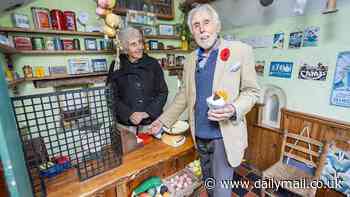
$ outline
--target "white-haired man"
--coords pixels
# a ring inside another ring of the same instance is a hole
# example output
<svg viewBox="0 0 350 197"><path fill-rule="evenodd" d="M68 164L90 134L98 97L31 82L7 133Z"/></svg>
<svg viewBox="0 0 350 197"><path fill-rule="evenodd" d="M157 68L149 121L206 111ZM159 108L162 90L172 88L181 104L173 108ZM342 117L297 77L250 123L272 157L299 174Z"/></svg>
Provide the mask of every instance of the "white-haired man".
<svg viewBox="0 0 350 197"><path fill-rule="evenodd" d="M245 44L235 41L229 41L219 38L218 34L221 29L221 24L217 13L209 4L203 4L191 10L188 19L188 25L199 48L190 54L184 67L183 82L183 86L177 94L173 102L169 107L157 120L152 123L152 128L151 132L157 132L162 126L171 127L185 109L188 108L189 118L191 133L200 157L201 164L203 175L203 181L214 186L209 182L215 179L216 183L214 188L206 188L209 196L220 197L227 197L231 196L231 188L226 188L221 185L221 180L232 180L234 167L238 166L241 162L244 154L244 150L247 146L247 131L245 117L246 113L250 110L258 99L260 91L256 78L252 48ZM225 90L229 96L225 106L219 109L209 109L206 102L206 98L211 96L217 90Z"/></svg>

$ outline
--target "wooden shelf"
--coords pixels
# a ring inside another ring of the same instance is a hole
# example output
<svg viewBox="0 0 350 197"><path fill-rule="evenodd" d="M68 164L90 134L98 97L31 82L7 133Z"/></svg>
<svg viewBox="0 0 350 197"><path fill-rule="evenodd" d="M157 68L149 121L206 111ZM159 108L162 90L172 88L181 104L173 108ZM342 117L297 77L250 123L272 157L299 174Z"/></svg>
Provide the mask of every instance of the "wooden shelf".
<svg viewBox="0 0 350 197"><path fill-rule="evenodd" d="M170 71L171 70L183 70L183 66L167 66L166 69Z"/></svg>
<svg viewBox="0 0 350 197"><path fill-rule="evenodd" d="M105 76L109 73L105 72L98 72L94 73L81 74L73 75L65 75L55 76L39 77L27 78L24 80L29 81L37 81L54 80L68 79L77 78L89 77L98 76Z"/></svg>
<svg viewBox="0 0 350 197"><path fill-rule="evenodd" d="M12 47L2 44L0 44L0 52L1 52L5 54L9 54L16 53L16 49Z"/></svg>
<svg viewBox="0 0 350 197"><path fill-rule="evenodd" d="M46 50L18 50L14 53L19 54L27 54L29 55L34 54L45 55L66 54L103 54L112 54L116 52L112 50L98 50L94 51L78 50L56 50L52 51Z"/></svg>
<svg viewBox="0 0 350 197"><path fill-rule="evenodd" d="M179 49L171 49L167 50L146 50L147 53L172 53L170 54L179 53L190 53L193 51L187 51Z"/></svg>
<svg viewBox="0 0 350 197"><path fill-rule="evenodd" d="M143 36L147 39L166 39L177 40L181 40L180 36L175 36L159 35L145 35L147 36Z"/></svg>
<svg viewBox="0 0 350 197"><path fill-rule="evenodd" d="M29 29L23 28L5 27L0 27L0 32L4 32L21 33L28 33L45 34L49 34L64 35L68 35L87 36L92 36L103 37L104 35L103 33L99 32L88 32L70 31L64 31L45 29L35 29L27 28Z"/></svg>
<svg viewBox="0 0 350 197"><path fill-rule="evenodd" d="M144 37L147 39L160 39L175 40L181 40L180 36L174 36L158 35L148 35Z"/></svg>
<svg viewBox="0 0 350 197"><path fill-rule="evenodd" d="M23 78L19 78L21 79L11 80L13 81L8 81L8 85L11 89L12 88L16 86L21 83L25 82L25 79Z"/></svg>
<svg viewBox="0 0 350 197"><path fill-rule="evenodd" d="M166 20L170 20L174 19L174 15L173 14L171 15L159 14L155 13L155 14L157 17L157 18ZM129 9L125 8L120 8L116 7L113 11L115 13L121 15L126 15L126 14ZM140 10L139 12L141 12Z"/></svg>

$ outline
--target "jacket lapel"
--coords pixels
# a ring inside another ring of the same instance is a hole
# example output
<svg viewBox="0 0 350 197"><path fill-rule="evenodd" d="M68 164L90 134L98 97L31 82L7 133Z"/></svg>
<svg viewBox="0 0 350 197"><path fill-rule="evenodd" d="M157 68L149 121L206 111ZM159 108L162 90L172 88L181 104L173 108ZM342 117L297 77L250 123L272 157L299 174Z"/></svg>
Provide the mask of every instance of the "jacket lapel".
<svg viewBox="0 0 350 197"><path fill-rule="evenodd" d="M220 43L219 43L217 59L216 64L214 76L213 87L212 92L220 88L220 84L223 79L223 75L227 65L227 62L222 61L220 57L221 50L225 48L225 44L223 39L220 38Z"/></svg>

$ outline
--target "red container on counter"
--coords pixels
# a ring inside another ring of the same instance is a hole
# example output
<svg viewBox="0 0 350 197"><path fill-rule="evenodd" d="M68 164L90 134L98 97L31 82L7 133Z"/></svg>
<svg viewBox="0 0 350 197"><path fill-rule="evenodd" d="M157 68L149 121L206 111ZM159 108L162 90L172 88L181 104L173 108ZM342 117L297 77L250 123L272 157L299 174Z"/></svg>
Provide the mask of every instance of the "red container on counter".
<svg viewBox="0 0 350 197"><path fill-rule="evenodd" d="M62 11L57 9L54 9L50 11L50 15L53 29L60 30L67 30L66 25L66 20L64 15Z"/></svg>
<svg viewBox="0 0 350 197"><path fill-rule="evenodd" d="M66 23L66 30L71 31L75 31L77 30L76 23L76 17L74 12L72 11L64 11L64 15Z"/></svg>

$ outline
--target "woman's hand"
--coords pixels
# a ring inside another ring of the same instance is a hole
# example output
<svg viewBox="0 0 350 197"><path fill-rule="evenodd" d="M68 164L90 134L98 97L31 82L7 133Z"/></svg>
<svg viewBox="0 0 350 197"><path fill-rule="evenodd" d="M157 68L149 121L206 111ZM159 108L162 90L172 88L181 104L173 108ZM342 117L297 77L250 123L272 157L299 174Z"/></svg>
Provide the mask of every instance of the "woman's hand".
<svg viewBox="0 0 350 197"><path fill-rule="evenodd" d="M158 119L154 121L153 121L149 130L149 134L154 134L158 133L163 126L163 123Z"/></svg>
<svg viewBox="0 0 350 197"><path fill-rule="evenodd" d="M139 125L142 120L147 118L149 117L148 113L144 112L136 112L132 113L132 114L129 119L130 119L131 122L135 125Z"/></svg>

